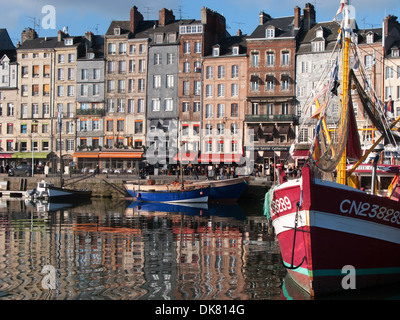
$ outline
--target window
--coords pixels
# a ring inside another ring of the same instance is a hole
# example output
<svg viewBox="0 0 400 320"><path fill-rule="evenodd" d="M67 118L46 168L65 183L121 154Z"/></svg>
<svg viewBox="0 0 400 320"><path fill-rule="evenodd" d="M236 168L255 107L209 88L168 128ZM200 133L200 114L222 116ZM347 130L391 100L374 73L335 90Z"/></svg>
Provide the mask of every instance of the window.
<svg viewBox="0 0 400 320"><path fill-rule="evenodd" d="M45 96L49 96L50 94L50 85L48 84L44 84L43 87L43 95Z"/></svg>
<svg viewBox="0 0 400 320"><path fill-rule="evenodd" d="M42 107L43 109L43 114L46 118L47 117L50 115L50 105L45 103L45 105L44 103Z"/></svg>
<svg viewBox="0 0 400 320"><path fill-rule="evenodd" d="M231 125L231 134L233 135L237 135L238 133L238 124L234 123L232 124Z"/></svg>
<svg viewBox="0 0 400 320"><path fill-rule="evenodd" d="M32 85L32 95L35 96L39 95L39 85L35 84L36 85Z"/></svg>
<svg viewBox="0 0 400 320"><path fill-rule="evenodd" d="M68 62L70 63L74 63L75 61L75 54L68 54Z"/></svg>
<svg viewBox="0 0 400 320"><path fill-rule="evenodd" d="M182 105L182 112L189 112L190 110L190 106L189 102L183 102Z"/></svg>
<svg viewBox="0 0 400 320"><path fill-rule="evenodd" d="M26 134L27 132L27 124L21 124L20 128L21 132L21 134Z"/></svg>
<svg viewBox="0 0 400 320"><path fill-rule="evenodd" d="M289 65L290 62L289 51L283 51L282 54L282 65Z"/></svg>
<svg viewBox="0 0 400 320"><path fill-rule="evenodd" d="M129 60L129 73L134 73L135 71L135 60Z"/></svg>
<svg viewBox="0 0 400 320"><path fill-rule="evenodd" d="M312 52L321 52L325 50L325 41L316 41L312 42Z"/></svg>
<svg viewBox="0 0 400 320"><path fill-rule="evenodd" d="M21 73L22 77L27 77L28 75L28 67L26 66L22 66L21 69Z"/></svg>
<svg viewBox="0 0 400 320"><path fill-rule="evenodd" d="M200 102L194 102L193 111L194 112L200 112Z"/></svg>
<svg viewBox="0 0 400 320"><path fill-rule="evenodd" d="M213 67L211 66L207 66L206 69L206 79L212 79L213 77Z"/></svg>
<svg viewBox="0 0 400 320"><path fill-rule="evenodd" d="M107 99L107 112L112 113L114 112L114 100L112 99Z"/></svg>
<svg viewBox="0 0 400 320"><path fill-rule="evenodd" d="M259 80L260 80L258 76L251 76L250 83L250 90L253 91L259 91Z"/></svg>
<svg viewBox="0 0 400 320"><path fill-rule="evenodd" d="M13 123L7 123L7 134L13 134Z"/></svg>
<svg viewBox="0 0 400 320"><path fill-rule="evenodd" d="M47 141L42 141L42 150L45 151L49 150L49 142Z"/></svg>
<svg viewBox="0 0 400 320"><path fill-rule="evenodd" d="M128 113L134 113L135 108L134 103L135 105L135 100L133 99L128 99Z"/></svg>
<svg viewBox="0 0 400 320"><path fill-rule="evenodd" d="M156 88L161 88L161 75L154 75L153 78L153 88L158 89Z"/></svg>
<svg viewBox="0 0 400 320"><path fill-rule="evenodd" d="M140 44L139 47L139 54L143 54L146 53L146 46L144 44Z"/></svg>
<svg viewBox="0 0 400 320"><path fill-rule="evenodd" d="M200 132L200 126L195 124L193 126L193 134L194 136L198 136ZM195 148L194 150L199 150Z"/></svg>
<svg viewBox="0 0 400 320"><path fill-rule="evenodd" d="M289 79L287 78L285 78L281 80L281 89L284 90L289 90Z"/></svg>
<svg viewBox="0 0 400 320"><path fill-rule="evenodd" d="M119 61L118 64L118 73L121 74L125 74L126 72L126 61Z"/></svg>
<svg viewBox="0 0 400 320"><path fill-rule="evenodd" d="M273 110L274 106L272 103L268 103L267 106L267 115L270 116L274 114Z"/></svg>
<svg viewBox="0 0 400 320"><path fill-rule="evenodd" d="M68 39L64 39L64 43L66 46L70 46L73 45L73 39L71 38L66 38Z"/></svg>
<svg viewBox="0 0 400 320"><path fill-rule="evenodd" d="M44 65L43 76L46 77L50 77L50 65Z"/></svg>
<svg viewBox="0 0 400 320"><path fill-rule="evenodd" d="M289 104L287 103L282 103L282 112L281 114L285 115L289 114Z"/></svg>
<svg viewBox="0 0 400 320"><path fill-rule="evenodd" d="M238 117L238 105L237 103L233 103L232 105L231 103L231 117Z"/></svg>
<svg viewBox="0 0 400 320"><path fill-rule="evenodd" d="M161 65L162 63L162 57L161 53L155 53L154 56L154 65Z"/></svg>
<svg viewBox="0 0 400 320"><path fill-rule="evenodd" d="M367 44L373 44L374 40L374 35L373 33L369 33L368 35L367 33Z"/></svg>
<svg viewBox="0 0 400 320"><path fill-rule="evenodd" d="M258 67L259 65L259 53L257 52L251 52L250 59L250 66L253 67Z"/></svg>
<svg viewBox="0 0 400 320"><path fill-rule="evenodd" d="M166 98L164 101L164 110L167 111L173 111L173 99L171 98Z"/></svg>
<svg viewBox="0 0 400 320"><path fill-rule="evenodd" d="M252 103L252 115L258 115L259 113L259 107L258 103Z"/></svg>
<svg viewBox="0 0 400 320"><path fill-rule="evenodd" d="M212 124L206 124L205 128L206 130L206 135L212 135Z"/></svg>
<svg viewBox="0 0 400 320"><path fill-rule="evenodd" d="M67 146L67 151L73 151L74 149L74 139L67 139L66 142L67 143L66 148Z"/></svg>
<svg viewBox="0 0 400 320"><path fill-rule="evenodd" d="M225 89L225 85L223 84L218 84L218 97L224 97Z"/></svg>
<svg viewBox="0 0 400 320"><path fill-rule="evenodd" d="M22 118L26 118L28 114L28 106L25 104L21 104L21 112Z"/></svg>
<svg viewBox="0 0 400 320"><path fill-rule="evenodd" d="M138 99L138 113L144 113L145 106L144 99Z"/></svg>
<svg viewBox="0 0 400 320"><path fill-rule="evenodd" d="M386 77L384 78L389 79L395 78L394 77L394 71L392 67L386 67Z"/></svg>
<svg viewBox="0 0 400 320"><path fill-rule="evenodd" d="M167 37L168 43L172 43L176 42L176 34L174 33L170 33L172 34L168 34Z"/></svg>
<svg viewBox="0 0 400 320"><path fill-rule="evenodd" d="M99 129L100 131L100 120L96 119L93 119L92 122L92 130L98 131ZM68 130L67 131L68 133Z"/></svg>
<svg viewBox="0 0 400 320"><path fill-rule="evenodd" d="M74 91L75 87L73 85L69 85L67 88L68 92L68 96L74 96Z"/></svg>
<svg viewBox="0 0 400 320"><path fill-rule="evenodd" d="M224 125L223 123L219 123L218 125L217 123L217 134L220 135L224 135Z"/></svg>
<svg viewBox="0 0 400 320"><path fill-rule="evenodd" d="M123 132L124 130L124 120L117 120L117 132Z"/></svg>
<svg viewBox="0 0 400 320"><path fill-rule="evenodd" d="M58 57L58 63L64 63L64 54L59 54Z"/></svg>
<svg viewBox="0 0 400 320"><path fill-rule="evenodd" d="M233 152L237 152L238 150L238 143L236 141L232 141L231 146L231 151Z"/></svg>
<svg viewBox="0 0 400 320"><path fill-rule="evenodd" d="M211 104L207 104L206 107L206 118L212 118L213 114L213 105Z"/></svg>
<svg viewBox="0 0 400 320"><path fill-rule="evenodd" d="M173 64L175 60L175 57L173 53L167 53L167 64L170 65L168 64Z"/></svg>
<svg viewBox="0 0 400 320"><path fill-rule="evenodd" d="M219 118L223 118L225 115L225 108L224 104L218 104L217 107L217 117Z"/></svg>
<svg viewBox="0 0 400 320"><path fill-rule="evenodd" d="M219 56L220 52L220 48L218 47L214 47L212 51L212 55L215 56Z"/></svg>
<svg viewBox="0 0 400 320"><path fill-rule="evenodd" d="M125 111L125 99L121 98L118 98L117 101L117 112L122 113L126 112Z"/></svg>
<svg viewBox="0 0 400 320"><path fill-rule="evenodd" d="M89 74L88 69L82 69L81 72L81 80L88 80Z"/></svg>
<svg viewBox="0 0 400 320"><path fill-rule="evenodd" d="M138 80L138 92L144 92L145 90L145 80L141 78L141 79Z"/></svg>
<svg viewBox="0 0 400 320"><path fill-rule="evenodd" d="M266 30L266 38L269 39L274 38L275 36L275 29L271 28L267 29Z"/></svg>
<svg viewBox="0 0 400 320"><path fill-rule="evenodd" d="M201 42L195 42L195 51L194 49L195 53L201 53L201 47L202 49L201 44Z"/></svg>
<svg viewBox="0 0 400 320"><path fill-rule="evenodd" d="M189 73L190 71L190 62L184 62L183 65L183 72L185 73Z"/></svg>
<svg viewBox="0 0 400 320"><path fill-rule="evenodd" d="M167 75L166 78L166 87L169 88L173 88L174 86L174 75Z"/></svg>
<svg viewBox="0 0 400 320"><path fill-rule="evenodd" d="M206 97L212 97L213 95L213 85L206 85Z"/></svg>
<svg viewBox="0 0 400 320"><path fill-rule="evenodd" d="M106 131L109 131L107 132L113 131L113 120L107 120L106 123Z"/></svg>
<svg viewBox="0 0 400 320"><path fill-rule="evenodd" d="M223 153L224 151L224 141L218 141L217 146L217 152L219 153Z"/></svg>
<svg viewBox="0 0 400 320"><path fill-rule="evenodd" d="M303 61L301 64L301 73L310 73L311 71L311 62L309 61Z"/></svg>
<svg viewBox="0 0 400 320"><path fill-rule="evenodd" d="M108 46L108 54L114 54L112 55L116 54L116 44L114 43L109 43Z"/></svg>
<svg viewBox="0 0 400 320"><path fill-rule="evenodd" d="M68 68L68 80L74 80L75 78L75 69L71 68Z"/></svg>
<svg viewBox="0 0 400 320"><path fill-rule="evenodd" d="M205 150L206 148L205 152L210 153L212 152L212 141L206 141L205 148L206 146Z"/></svg>
<svg viewBox="0 0 400 320"><path fill-rule="evenodd" d="M100 85L98 84L93 84L93 95L95 96L99 96L100 94Z"/></svg>
<svg viewBox="0 0 400 320"><path fill-rule="evenodd" d="M88 127L88 121L85 119L81 119L80 124L80 131L87 131Z"/></svg>
<svg viewBox="0 0 400 320"><path fill-rule="evenodd" d="M145 60L141 59L139 61L139 73L144 73L146 70L146 65Z"/></svg>
<svg viewBox="0 0 400 320"><path fill-rule="evenodd" d="M220 79L225 77L225 67L223 66L218 66L218 78Z"/></svg>
<svg viewBox="0 0 400 320"><path fill-rule="evenodd" d="M38 78L39 76L39 67L38 65L34 65L33 67L33 71L32 73L34 78Z"/></svg>
<svg viewBox="0 0 400 320"><path fill-rule="evenodd" d="M239 53L239 47L238 46L234 46L232 49L232 54L234 55L238 55Z"/></svg>
<svg viewBox="0 0 400 320"><path fill-rule="evenodd" d="M39 108L38 104L32 104L32 117L33 117L37 118L39 114Z"/></svg>
<svg viewBox="0 0 400 320"><path fill-rule="evenodd" d="M190 42L185 42L184 45L184 53L190 53Z"/></svg>
<svg viewBox="0 0 400 320"><path fill-rule="evenodd" d="M201 85L200 81L194 81L194 95L200 95L201 91Z"/></svg>
<svg viewBox="0 0 400 320"><path fill-rule="evenodd" d="M152 99L151 110L154 111L160 111L160 99Z"/></svg>
<svg viewBox="0 0 400 320"><path fill-rule="evenodd" d="M88 85L84 84L82 85L81 86L81 96L85 97L88 96Z"/></svg>
<svg viewBox="0 0 400 320"><path fill-rule="evenodd" d="M185 124L183 124L182 127L182 135L185 136L189 135L189 125Z"/></svg>
<svg viewBox="0 0 400 320"><path fill-rule="evenodd" d="M233 97L237 97L238 95L238 84L231 84L231 96Z"/></svg>
<svg viewBox="0 0 400 320"><path fill-rule="evenodd" d="M183 81L183 95L189 95L190 93L190 85L189 81Z"/></svg>
<svg viewBox="0 0 400 320"><path fill-rule="evenodd" d="M138 134L143 133L143 121L135 121L135 126L134 130L135 134Z"/></svg>
<svg viewBox="0 0 400 320"><path fill-rule="evenodd" d="M126 54L126 47L127 49L126 43L119 43L119 54Z"/></svg>
<svg viewBox="0 0 400 320"><path fill-rule="evenodd" d="M232 65L231 70L231 77L234 78L238 78L239 74L239 66L237 65Z"/></svg>

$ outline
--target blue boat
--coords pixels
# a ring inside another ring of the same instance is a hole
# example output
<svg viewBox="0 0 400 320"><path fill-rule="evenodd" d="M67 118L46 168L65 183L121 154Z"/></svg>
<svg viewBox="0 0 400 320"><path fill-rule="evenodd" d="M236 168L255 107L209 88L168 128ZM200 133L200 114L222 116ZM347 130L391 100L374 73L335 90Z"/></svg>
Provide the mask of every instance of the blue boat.
<svg viewBox="0 0 400 320"><path fill-rule="evenodd" d="M127 189L127 191L134 201L147 202L157 202L180 203L204 203L208 202L208 198L210 190L210 188L206 187L194 187L182 189L175 190L175 189L170 190L167 185L165 188L154 187L153 189L145 189L138 187L139 188Z"/></svg>
<svg viewBox="0 0 400 320"><path fill-rule="evenodd" d="M233 203L237 201L248 185L249 177L241 177L239 178L221 180L214 180L192 181L186 181L185 186L195 187L196 188L209 189L208 199L210 202L223 203ZM138 197L134 194L136 190L140 190L140 193L152 191L160 193L165 192L179 191L182 185L178 184L169 184L153 185L139 184L131 182L126 182L124 186L127 192L133 197Z"/></svg>

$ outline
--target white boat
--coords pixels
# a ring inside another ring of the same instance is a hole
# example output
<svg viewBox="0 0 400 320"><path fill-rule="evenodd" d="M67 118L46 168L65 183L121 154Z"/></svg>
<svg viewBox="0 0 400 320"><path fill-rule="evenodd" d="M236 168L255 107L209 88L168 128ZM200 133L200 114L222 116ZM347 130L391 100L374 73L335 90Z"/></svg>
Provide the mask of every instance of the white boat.
<svg viewBox="0 0 400 320"><path fill-rule="evenodd" d="M52 183L43 180L38 183L36 189L29 192L27 192L27 196L33 199L43 199L51 201L60 200L67 200L65 199L76 200L89 199L92 193L91 190L80 190L70 189L63 187L57 187Z"/></svg>

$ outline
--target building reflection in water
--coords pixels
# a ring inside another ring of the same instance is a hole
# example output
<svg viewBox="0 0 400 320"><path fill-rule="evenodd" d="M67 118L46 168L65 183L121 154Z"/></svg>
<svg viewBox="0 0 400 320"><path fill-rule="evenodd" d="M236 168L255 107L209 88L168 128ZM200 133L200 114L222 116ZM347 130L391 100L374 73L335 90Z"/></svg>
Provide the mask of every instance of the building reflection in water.
<svg viewBox="0 0 400 320"><path fill-rule="evenodd" d="M239 206L206 208L178 207L150 207L98 201L92 204L49 212L40 207L27 206L22 201L10 201L0 209L0 298L5 299L170 299L186 300L209 299L276 299L280 296L282 280L285 273L279 262L279 250L272 236L267 231L265 218L259 216L247 217ZM45 265L55 266L57 278L55 290L44 289L42 283L44 275L41 271Z"/></svg>

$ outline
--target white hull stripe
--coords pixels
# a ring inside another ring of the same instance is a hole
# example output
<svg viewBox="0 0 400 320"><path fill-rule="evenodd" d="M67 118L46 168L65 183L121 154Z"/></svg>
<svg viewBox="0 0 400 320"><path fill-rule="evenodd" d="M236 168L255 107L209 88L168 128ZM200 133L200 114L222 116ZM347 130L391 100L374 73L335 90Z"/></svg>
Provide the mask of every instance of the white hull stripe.
<svg viewBox="0 0 400 320"><path fill-rule="evenodd" d="M198 203L207 202L208 200L208 196L206 196L204 197L197 198L191 199L175 200L169 201L165 201L165 203Z"/></svg>
<svg viewBox="0 0 400 320"><path fill-rule="evenodd" d="M396 244L400 244L400 229L381 224L354 218L317 211L311 211L310 214L311 219L309 225L312 227L316 227L357 235L364 236L394 243ZM290 230L290 228L294 228L295 212L276 219L272 222L275 229L276 235L282 232ZM298 227L306 226L306 211L299 211Z"/></svg>

